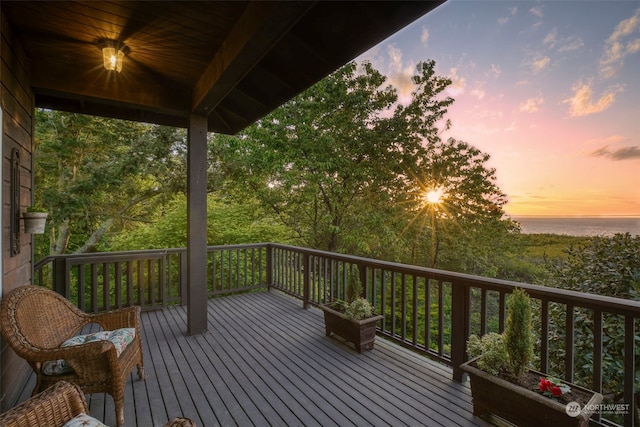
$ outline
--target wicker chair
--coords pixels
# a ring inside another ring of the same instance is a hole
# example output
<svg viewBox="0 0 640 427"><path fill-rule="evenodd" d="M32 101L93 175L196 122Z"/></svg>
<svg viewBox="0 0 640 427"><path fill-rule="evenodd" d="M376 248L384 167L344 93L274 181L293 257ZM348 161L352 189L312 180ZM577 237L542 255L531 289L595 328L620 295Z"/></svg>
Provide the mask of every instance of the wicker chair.
<svg viewBox="0 0 640 427"><path fill-rule="evenodd" d="M130 373L137 365L139 378L144 379L142 346L140 336L140 307L134 307L93 315L82 312L69 301L53 291L37 286L22 286L8 293L0 302L0 328L7 342L18 355L27 360L38 377L32 395L41 392L59 381L68 381L79 385L85 393L105 392L111 395L114 401L118 426L124 425L124 389ZM62 343L77 334L82 327L92 323L100 325L104 330L111 331L122 328L136 328L136 337L119 356L113 343L106 341L97 341L69 347L61 347ZM58 375L47 375L43 370L43 362L64 359L72 369L72 372Z"/></svg>
<svg viewBox="0 0 640 427"><path fill-rule="evenodd" d="M4 413L0 415L0 426L5 427L60 427L80 414L89 414L84 394L77 385L64 381L60 381L51 387ZM196 427L195 423L187 418L177 418L162 427Z"/></svg>
<svg viewBox="0 0 640 427"><path fill-rule="evenodd" d="M74 417L83 413L89 413L84 395L77 385L63 381L57 383L53 386L11 409L0 416L0 425L4 427L59 427L63 425Z"/></svg>

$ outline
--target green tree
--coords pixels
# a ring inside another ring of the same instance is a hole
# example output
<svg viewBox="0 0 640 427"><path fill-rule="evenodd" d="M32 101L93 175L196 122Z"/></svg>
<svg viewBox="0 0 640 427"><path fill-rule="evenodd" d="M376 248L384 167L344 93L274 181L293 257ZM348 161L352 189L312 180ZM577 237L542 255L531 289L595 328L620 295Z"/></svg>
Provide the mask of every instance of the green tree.
<svg viewBox="0 0 640 427"><path fill-rule="evenodd" d="M145 221L162 201L162 197L185 189L184 132L177 129L47 110L36 110L35 165L35 199L51 211L49 241L40 243L38 258L49 253L58 254L69 252L89 252L104 245L104 236L109 231L127 230L134 223Z"/></svg>
<svg viewBox="0 0 640 427"><path fill-rule="evenodd" d="M291 243L291 231L275 220L269 213L265 213L258 203L254 200L245 200L241 203L236 203L222 198L213 194L209 194L207 204L208 217L207 236L208 245L219 245L264 242L270 242ZM187 215L186 198L183 194L178 194L165 206L157 210L147 223L140 224L133 230L127 233L122 233L113 238L112 250L156 249L161 248L177 248L186 246Z"/></svg>
<svg viewBox="0 0 640 427"><path fill-rule="evenodd" d="M376 227L380 217L375 210L389 205L390 192L395 188L394 177L387 165L399 163L400 145L392 143L393 134L390 120L381 116L382 112L390 108L397 99L396 91L389 87L381 88L386 79L369 64L364 64L363 74L358 74L356 64L350 63L283 106L236 138L219 137L218 146L224 147L226 160L233 159L227 166L238 184L248 184L258 199L278 215L281 220L296 232L305 245L334 251L346 249L343 242L350 240L346 235L358 229L361 236L367 235L367 227Z"/></svg>
<svg viewBox="0 0 640 427"><path fill-rule="evenodd" d="M507 197L496 184L495 169L487 167L490 156L466 142L453 139L445 141L435 139L426 144L427 155L407 180L408 195L415 200L409 234L415 238L411 262L458 271L494 276L498 273L498 267L505 252L509 247L510 233L519 230L514 222L505 218L504 206L507 202ZM438 193L437 200L430 200L425 196L432 191Z"/></svg>
<svg viewBox="0 0 640 427"><path fill-rule="evenodd" d="M398 103L397 90L386 83L386 78L366 62L359 67L354 63L348 64L236 137L216 136L214 143L216 154L223 159L224 173L247 193L247 189L266 207L274 212L282 222L295 231L302 244L315 248L406 261L411 257L407 249L420 245L419 251L423 252L424 241L416 242L415 236L428 233L420 219L412 218L419 210L420 189L426 188L427 178L441 183L449 192L448 212L437 219L443 237L469 224L483 224L488 217L499 225L505 196L495 186L494 171L484 166L488 156L466 143L453 140L442 142L438 135L451 124L444 117L453 100L443 95L451 80L435 75L435 62L429 61L418 64L411 100L406 106Z"/></svg>

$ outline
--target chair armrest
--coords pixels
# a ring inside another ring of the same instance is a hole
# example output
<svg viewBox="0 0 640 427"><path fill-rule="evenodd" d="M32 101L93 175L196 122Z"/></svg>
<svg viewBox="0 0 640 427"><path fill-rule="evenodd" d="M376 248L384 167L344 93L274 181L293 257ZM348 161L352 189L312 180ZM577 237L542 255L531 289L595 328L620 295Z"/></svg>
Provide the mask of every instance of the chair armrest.
<svg viewBox="0 0 640 427"><path fill-rule="evenodd" d="M137 333L139 333L140 321L140 312L141 310L139 306L135 306L111 311L105 313L91 314L86 315L89 321L99 324L106 330L112 331L118 329L135 327Z"/></svg>
<svg viewBox="0 0 640 427"><path fill-rule="evenodd" d="M6 412L0 416L0 425L7 427L15 427L28 425L34 427L60 426L80 414L88 412L86 401L83 393L77 385L62 381L56 384Z"/></svg>

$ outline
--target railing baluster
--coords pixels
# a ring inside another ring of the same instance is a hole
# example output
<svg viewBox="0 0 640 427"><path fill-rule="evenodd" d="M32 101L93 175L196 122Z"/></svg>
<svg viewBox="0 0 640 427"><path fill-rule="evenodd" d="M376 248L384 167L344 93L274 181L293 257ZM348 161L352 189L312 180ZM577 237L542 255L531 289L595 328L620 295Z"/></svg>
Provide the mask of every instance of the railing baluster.
<svg viewBox="0 0 640 427"><path fill-rule="evenodd" d="M294 282L294 289L297 294L305 292L304 285L300 283L300 278L299 273L301 270L302 261L301 260L302 254L293 253L294 263L293 273L292 271ZM310 294L307 294L307 304L311 297L312 298ZM310 291L310 288L307 290Z"/></svg>
<svg viewBox="0 0 640 427"><path fill-rule="evenodd" d="M413 320L412 329L413 327L412 342L413 346L417 346L418 342L418 330L419 326L418 321L418 316L419 292L418 294L419 280L417 275L413 275L413 284L412 293L413 291L412 300L412 308L411 306L412 314L412 322Z"/></svg>
<svg viewBox="0 0 640 427"><path fill-rule="evenodd" d="M187 288L188 284L187 263L187 254L186 250L180 252L179 257L180 268L179 275L179 283L180 301L181 305L186 306L187 304L187 295L188 291ZM215 264L215 258L214 260L214 266Z"/></svg>
<svg viewBox="0 0 640 427"><path fill-rule="evenodd" d="M397 313L396 306L396 272L392 270L391 275L391 288L390 292L391 296L391 301L390 305L391 309L391 336L397 336L396 323L396 311Z"/></svg>
<svg viewBox="0 0 640 427"><path fill-rule="evenodd" d="M168 255L165 251L165 254L159 258L159 280L161 305L164 306L167 304L167 297L168 299L167 290L167 282L165 272L168 266L169 262Z"/></svg>
<svg viewBox="0 0 640 427"><path fill-rule="evenodd" d="M444 294L443 283L440 279L438 282L438 356L443 358L444 350Z"/></svg>
<svg viewBox="0 0 640 427"><path fill-rule="evenodd" d="M481 288L481 300L480 305L481 303L480 314L480 334L483 335L487 333L487 292L486 288Z"/></svg>
<svg viewBox="0 0 640 427"><path fill-rule="evenodd" d="M386 269L381 269L381 314L385 315L382 321L382 330L385 331L387 330L387 324L386 301L386 291L385 280L387 276Z"/></svg>
<svg viewBox="0 0 640 427"><path fill-rule="evenodd" d="M230 250L227 251L228 257L228 264L227 268L228 274L228 286L227 290L229 290L233 289L233 285L232 281L233 279L232 275L233 267L233 252Z"/></svg>
<svg viewBox="0 0 640 427"><path fill-rule="evenodd" d="M133 261L127 261L127 305L134 305L134 274ZM186 292L184 296L186 299Z"/></svg>
<svg viewBox="0 0 640 427"><path fill-rule="evenodd" d="M573 304L566 304L565 325L565 369L564 378L566 381L573 382L574 378L574 350L575 312Z"/></svg>
<svg viewBox="0 0 640 427"><path fill-rule="evenodd" d="M243 285L245 288L249 285L248 280L248 254L246 249L242 249L243 257L243 274L244 276Z"/></svg>
<svg viewBox="0 0 640 427"><path fill-rule="evenodd" d="M431 283L431 279L427 276L425 279L425 346L427 351L431 351L431 290L432 288Z"/></svg>
<svg viewBox="0 0 640 427"><path fill-rule="evenodd" d="M379 284L378 277L379 269L375 268L372 268L371 277L372 275L371 296L371 301L373 302L374 306L375 307L379 306L378 302L379 288Z"/></svg>
<svg viewBox="0 0 640 427"><path fill-rule="evenodd" d="M303 254L303 306L306 310L309 306L309 303L311 291L311 281L309 264L310 262L310 256L307 254Z"/></svg>
<svg viewBox="0 0 640 427"><path fill-rule="evenodd" d="M148 259L146 263L148 271L147 272L148 291L149 297L149 302L153 308L157 303L157 297L155 275L155 264L152 259Z"/></svg>
<svg viewBox="0 0 640 427"><path fill-rule="evenodd" d="M86 311L85 290L85 264L80 264L77 269L78 273L78 305L81 310Z"/></svg>
<svg viewBox="0 0 640 427"><path fill-rule="evenodd" d="M592 383L588 388L597 392L602 393L602 381L603 375L602 371L603 367L602 360L603 362L603 313L599 310L593 310L593 364ZM597 413L590 417L597 422L601 422L601 414Z"/></svg>
<svg viewBox="0 0 640 427"><path fill-rule="evenodd" d="M624 332L624 362L623 403L630 405L624 416L624 420L625 426L633 427L635 422L634 416L635 412L635 398L634 393L636 385L635 378L636 372L635 359L636 355L635 348L636 335L635 320L634 316L625 315Z"/></svg>
<svg viewBox="0 0 640 427"><path fill-rule="evenodd" d="M115 304L117 308L123 308L122 299L122 275L121 262L114 262L114 272L115 294Z"/></svg>
<svg viewBox="0 0 640 427"><path fill-rule="evenodd" d="M146 304L144 296L145 291L144 288L145 287L144 283L144 279L143 264L141 260L137 260L136 265L136 270L137 278L136 276L137 290L137 304L142 306Z"/></svg>
<svg viewBox="0 0 640 427"><path fill-rule="evenodd" d="M506 303L505 292L501 291L499 291L499 309L498 314L499 330L500 334L504 330L505 326L506 314Z"/></svg>
<svg viewBox="0 0 640 427"><path fill-rule="evenodd" d="M98 302L98 297L99 293L98 288L98 283L97 264L93 262L90 266L90 284L91 302L91 306L90 310L95 313L99 311Z"/></svg>
<svg viewBox="0 0 640 427"><path fill-rule="evenodd" d="M402 272L401 279L402 293L401 300L402 298L401 305L401 338L403 341L406 340L407 326L407 319L406 321L407 313L407 286L406 275Z"/></svg>
<svg viewBox="0 0 640 427"><path fill-rule="evenodd" d="M549 301L546 299L541 299L541 333L540 370L543 372L549 372Z"/></svg>
<svg viewBox="0 0 640 427"><path fill-rule="evenodd" d="M106 263L102 263L103 279L103 292L104 310L109 311L111 308L110 287L110 276L109 272L110 264Z"/></svg>

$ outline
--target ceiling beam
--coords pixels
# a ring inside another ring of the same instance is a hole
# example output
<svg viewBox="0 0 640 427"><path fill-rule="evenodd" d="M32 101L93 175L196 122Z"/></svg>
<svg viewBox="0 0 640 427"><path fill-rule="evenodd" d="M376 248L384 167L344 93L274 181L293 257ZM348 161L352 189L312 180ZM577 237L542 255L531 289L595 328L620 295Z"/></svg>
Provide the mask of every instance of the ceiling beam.
<svg viewBox="0 0 640 427"><path fill-rule="evenodd" d="M201 114L209 115L226 96L260 61L316 2L269 2L251 1L245 11L194 87L192 111Z"/></svg>
<svg viewBox="0 0 640 427"><path fill-rule="evenodd" d="M65 71L61 69L48 71L41 68L34 68L32 75L32 86L36 94L47 94L56 93L73 98L80 98L84 97L102 100L104 102L118 103L127 107L142 108L159 111L170 114L175 113L186 116L189 104L189 89L176 83L169 84L167 80L159 81L157 76L152 76L148 73L141 74L146 78L131 80L125 72L120 75L102 70L97 73L82 73L75 69ZM130 68L134 65L129 61L126 65Z"/></svg>

